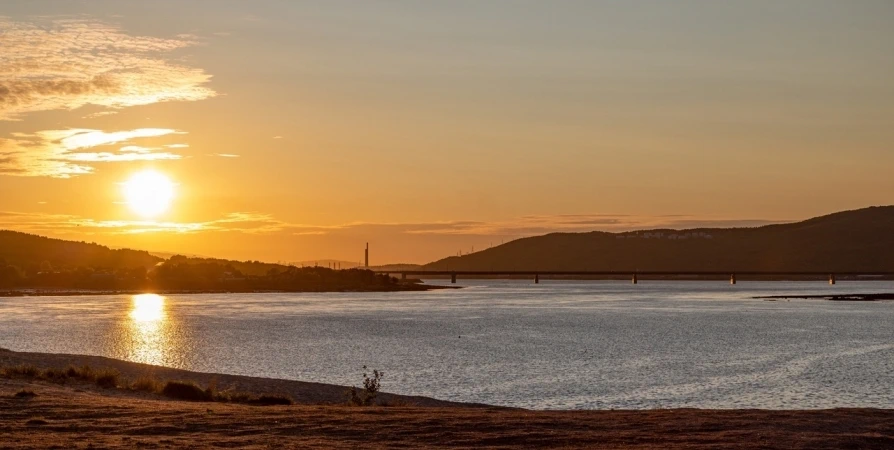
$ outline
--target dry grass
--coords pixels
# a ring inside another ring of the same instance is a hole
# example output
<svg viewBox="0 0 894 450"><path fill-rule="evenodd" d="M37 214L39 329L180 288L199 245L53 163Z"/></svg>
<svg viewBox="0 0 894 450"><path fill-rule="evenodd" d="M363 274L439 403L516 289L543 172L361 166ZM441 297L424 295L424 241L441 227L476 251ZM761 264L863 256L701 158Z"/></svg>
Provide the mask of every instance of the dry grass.
<svg viewBox="0 0 894 450"><path fill-rule="evenodd" d="M213 401L213 393L210 388L206 390L192 382L186 381L168 381L162 389L161 394L167 397L179 400L204 402Z"/></svg>
<svg viewBox="0 0 894 450"><path fill-rule="evenodd" d="M41 373L39 369L32 365L24 365L11 366L0 368L0 376L7 378L21 377L32 378L38 377Z"/></svg>
<svg viewBox="0 0 894 450"><path fill-rule="evenodd" d="M164 384L158 380L151 377L144 376L139 378L131 384L130 389L132 390L150 393L155 394L160 394L164 388Z"/></svg>
<svg viewBox="0 0 894 450"><path fill-rule="evenodd" d="M671 449L894 449L894 411L866 409L791 411L729 410L573 411L531 411L493 408L413 407L280 406L263 408L231 403L201 403L150 399L130 389L77 391L76 387L20 378L0 380L0 447L17 449L84 448L90 443L95 448L122 449L145 448L362 448L367 449L404 448L548 448ZM12 394L24 388L40 390L37 402L14 398Z"/></svg>
<svg viewBox="0 0 894 450"><path fill-rule="evenodd" d="M86 365L78 367L68 366L65 370L52 368L42 371L33 365L16 365L18 366L0 367L0 375L4 378L21 378L47 381L58 384L65 384L72 380L92 383L103 389L116 389L120 388L160 395L177 400L200 402L213 402L238 403L261 406L282 405L291 405L295 403L289 396L267 394L256 396L243 392L232 390L218 391L216 380L211 380L206 389L191 381L162 381L154 377L142 376L132 383L124 381L117 370L105 368L96 369Z"/></svg>
<svg viewBox="0 0 894 450"><path fill-rule="evenodd" d="M119 383L119 378L120 374L116 370L110 369L104 369L99 371L95 372L95 381L96 385L102 388L106 389L110 389L117 388Z"/></svg>

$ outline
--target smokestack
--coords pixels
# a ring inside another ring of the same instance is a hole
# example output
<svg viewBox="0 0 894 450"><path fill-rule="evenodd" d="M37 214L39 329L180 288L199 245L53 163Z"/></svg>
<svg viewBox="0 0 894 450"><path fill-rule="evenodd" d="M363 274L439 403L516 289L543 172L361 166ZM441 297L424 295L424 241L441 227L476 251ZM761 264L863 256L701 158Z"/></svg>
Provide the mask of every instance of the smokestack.
<svg viewBox="0 0 894 450"><path fill-rule="evenodd" d="M365 256L365 267L369 268L369 245L370 244L366 243Z"/></svg>

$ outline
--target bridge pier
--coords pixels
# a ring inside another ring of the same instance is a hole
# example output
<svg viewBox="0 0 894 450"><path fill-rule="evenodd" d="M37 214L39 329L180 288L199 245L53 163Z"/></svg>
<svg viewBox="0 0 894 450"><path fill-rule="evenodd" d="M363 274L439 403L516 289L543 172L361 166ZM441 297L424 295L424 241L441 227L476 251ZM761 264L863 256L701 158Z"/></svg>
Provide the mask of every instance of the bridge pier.
<svg viewBox="0 0 894 450"><path fill-rule="evenodd" d="M835 285L836 283L836 279L834 274L830 274L829 277L829 284L831 285Z"/></svg>
<svg viewBox="0 0 894 450"><path fill-rule="evenodd" d="M634 273L632 277L632 284L638 284L638 277L636 273Z"/></svg>
<svg viewBox="0 0 894 450"><path fill-rule="evenodd" d="M730 284L732 285L736 285L737 283L736 275L735 274L731 274L730 279Z"/></svg>
<svg viewBox="0 0 894 450"><path fill-rule="evenodd" d="M539 278L539 274L535 274L534 284L535 282L535 284L539 284L540 280Z"/></svg>
<svg viewBox="0 0 894 450"><path fill-rule="evenodd" d="M457 276L456 273L452 273L451 276L451 283L456 284L457 280Z"/></svg>

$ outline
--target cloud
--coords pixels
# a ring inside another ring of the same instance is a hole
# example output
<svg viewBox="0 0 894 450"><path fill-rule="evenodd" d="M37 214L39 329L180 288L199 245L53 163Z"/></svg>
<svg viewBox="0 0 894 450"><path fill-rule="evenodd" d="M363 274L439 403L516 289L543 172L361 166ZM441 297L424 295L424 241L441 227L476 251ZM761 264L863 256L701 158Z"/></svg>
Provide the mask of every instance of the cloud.
<svg viewBox="0 0 894 450"><path fill-rule="evenodd" d="M18 120L22 115L33 112L55 110L71 110L90 104L114 109L170 101L192 101L205 99L217 94L206 86L212 76L202 70L166 60L165 54L174 50L196 45L194 36L184 35L169 39L128 35L115 26L93 20L77 19L53 20L46 19L32 22L17 22L0 16L0 98L0 120ZM85 116L98 117L114 112L106 111Z"/></svg>
<svg viewBox="0 0 894 450"><path fill-rule="evenodd" d="M327 226L314 226L290 224L280 224L281 229L295 235L320 234L369 235L386 235L474 236L500 238L515 238L559 232L579 233L596 231L615 232L623 232L648 229L667 228L671 229L702 228L752 227L781 222L772 220L749 219L745 220L688 216L664 217L660 216L604 215L544 215L542 216L526 216L511 220L497 221L458 221L407 223L355 223Z"/></svg>
<svg viewBox="0 0 894 450"><path fill-rule="evenodd" d="M118 111L99 111L101 112L97 112L86 115L81 118L85 119L91 119L106 116L118 114Z"/></svg>
<svg viewBox="0 0 894 450"><path fill-rule="evenodd" d="M13 229L35 233L51 233L56 234L83 233L130 234L161 233L229 232L238 232L250 234L273 233L287 229L289 225L274 218L270 215L253 212L236 212L227 214L218 219L206 221L188 222L129 220L101 220L61 214L31 213L0 211L0 229Z"/></svg>
<svg viewBox="0 0 894 450"><path fill-rule="evenodd" d="M216 153L209 156L214 156L228 158L236 158L240 157L240 155L234 154L220 153Z"/></svg>
<svg viewBox="0 0 894 450"><path fill-rule="evenodd" d="M277 139L275 140L282 139L283 139L283 137L278 135L277 136L273 136L272 139Z"/></svg>
<svg viewBox="0 0 894 450"><path fill-rule="evenodd" d="M234 212L213 220L193 222L170 222L111 220L97 220L67 215L31 213L0 212L0 228L11 228L25 231L61 233L70 232L100 232L112 234L234 232L249 234L281 234L295 236L376 236L380 238L390 236L394 239L411 236L450 237L474 236L492 239L512 239L558 232L579 232L602 231L620 232L659 228L700 228L756 226L782 222L769 220L701 219L691 216L682 216L670 218L659 216L602 215L584 216L526 216L513 221L490 222L466 221L407 223L354 223L330 225L311 225L290 223L276 219L273 215L255 212ZM598 221L608 218L617 218L619 222L599 227L573 223L589 216Z"/></svg>
<svg viewBox="0 0 894 450"><path fill-rule="evenodd" d="M46 130L29 134L25 133L13 133L13 139L0 139L0 175L27 176L42 176L58 178L68 178L93 172L94 168L93 163L164 160L174 160L183 158L179 154L163 151L158 147L147 147L130 144L131 140L157 138L185 133L173 129L153 128L138 129L109 132L87 129ZM115 151L95 151L95 147L105 147L120 143L128 144Z"/></svg>

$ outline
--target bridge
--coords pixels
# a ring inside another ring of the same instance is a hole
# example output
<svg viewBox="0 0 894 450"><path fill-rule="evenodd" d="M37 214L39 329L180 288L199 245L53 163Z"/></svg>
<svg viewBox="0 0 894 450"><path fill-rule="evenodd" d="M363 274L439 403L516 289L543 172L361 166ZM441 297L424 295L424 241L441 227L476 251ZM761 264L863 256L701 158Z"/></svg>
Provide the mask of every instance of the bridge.
<svg viewBox="0 0 894 450"><path fill-rule="evenodd" d="M614 279L620 277L629 278L633 284L637 284L642 277L660 278L669 277L729 278L731 284L736 284L738 277L773 278L795 277L800 278L828 278L829 285L835 285L838 277L853 277L894 278L894 271L859 272L853 271L509 271L439 270L406 270L402 271L374 270L378 274L399 275L405 280L407 276L426 277L451 277L451 283L456 283L459 276L496 279L503 278L533 278L534 283L539 283L541 276L566 277L607 278Z"/></svg>

